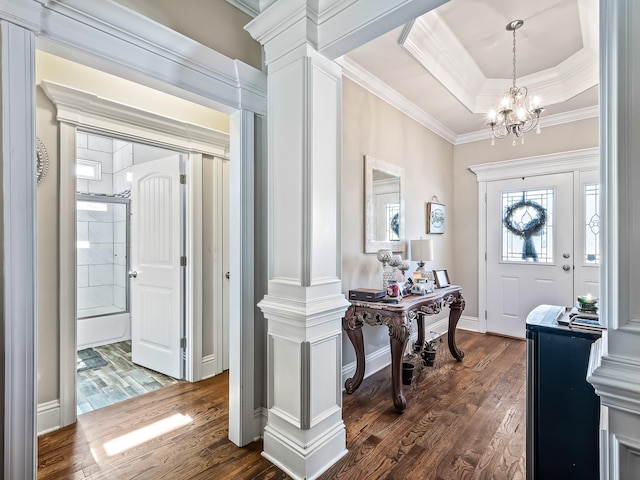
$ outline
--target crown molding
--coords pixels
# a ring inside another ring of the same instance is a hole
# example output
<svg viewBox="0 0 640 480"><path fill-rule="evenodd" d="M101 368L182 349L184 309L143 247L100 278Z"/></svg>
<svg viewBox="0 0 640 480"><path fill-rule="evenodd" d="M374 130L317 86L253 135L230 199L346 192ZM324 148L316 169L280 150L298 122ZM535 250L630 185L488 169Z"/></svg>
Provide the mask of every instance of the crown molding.
<svg viewBox="0 0 640 480"><path fill-rule="evenodd" d="M343 75L378 97L447 141L454 144L457 137L455 133L432 116L418 107L403 96L373 75L348 57L341 57L335 61L343 67Z"/></svg>
<svg viewBox="0 0 640 480"><path fill-rule="evenodd" d="M248 15L252 17L256 17L265 10L277 0L225 0L230 4L234 6L242 11Z"/></svg>
<svg viewBox="0 0 640 480"><path fill-rule="evenodd" d="M83 59L95 58L112 63L121 76L192 100L195 96L206 100L207 106L229 113L234 109L246 109L262 115L266 114L267 81L264 73L237 60L231 59L133 11L115 2L89 2L81 0L1 0L0 5L0 17L5 18L36 33L39 40L44 40L48 50L63 49L69 59L83 63ZM154 56L153 69L145 70L150 54Z"/></svg>
<svg viewBox="0 0 640 480"><path fill-rule="evenodd" d="M170 118L100 97L94 94L42 79L40 86L50 100L56 105L58 121L105 130L112 130L119 127L121 132L147 139L151 138L161 144L177 145L184 148L227 158L230 138L226 133L194 124Z"/></svg>
<svg viewBox="0 0 640 480"><path fill-rule="evenodd" d="M494 108L499 98L503 96L512 80L508 78L497 79L487 78L448 26L437 12L430 11L407 26L399 41L400 46L435 78L472 113L485 113ZM546 70L518 78L518 84L527 86L530 92L542 98L544 104L548 106L566 101L599 83L598 38L597 9L589 0L578 0L579 13L582 31L583 48L555 66ZM442 58L448 59L443 63Z"/></svg>
<svg viewBox="0 0 640 480"><path fill-rule="evenodd" d="M594 106L561 113L549 116L541 116L540 121L541 130L548 127L574 122L587 119L599 117L599 106ZM488 127L482 130L458 135L455 139L453 143L457 145L490 139L492 135Z"/></svg>
<svg viewBox="0 0 640 480"><path fill-rule="evenodd" d="M485 76L459 40L437 12L432 11L407 24L398 43L408 54L431 74L465 106L473 113L476 109L476 98L486 82ZM444 57L447 61L443 62Z"/></svg>

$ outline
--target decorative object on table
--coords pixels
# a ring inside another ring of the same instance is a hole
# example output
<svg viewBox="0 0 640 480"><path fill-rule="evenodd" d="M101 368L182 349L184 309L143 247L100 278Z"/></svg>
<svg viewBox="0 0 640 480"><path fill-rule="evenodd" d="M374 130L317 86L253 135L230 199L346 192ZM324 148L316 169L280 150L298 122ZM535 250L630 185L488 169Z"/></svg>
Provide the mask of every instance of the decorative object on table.
<svg viewBox="0 0 640 480"><path fill-rule="evenodd" d="M400 290L400 286L398 285L397 281L393 280L388 283L386 291L387 291L387 295L390 299L394 299L398 301L402 300L402 294Z"/></svg>
<svg viewBox="0 0 640 480"><path fill-rule="evenodd" d="M489 111L487 125L491 127L492 137L491 144L495 145L495 138L501 139L513 134L513 140L512 145L516 146L516 139L521 138L524 145L524 134L534 129L538 135L540 133L539 118L544 109L541 105L539 97L533 96L527 100L528 90L525 86L520 88L516 86L516 30L523 26L523 20L513 20L506 25L506 30L513 32L513 72L512 85L507 93L503 96L497 109Z"/></svg>
<svg viewBox="0 0 640 480"><path fill-rule="evenodd" d="M408 277L404 283L404 284L403 296L409 295L412 293L412 289L414 284L413 280L410 276L409 279Z"/></svg>
<svg viewBox="0 0 640 480"><path fill-rule="evenodd" d="M47 175L49 167L49 159L47 151L44 145L40 139L36 136L36 163L37 185L41 183Z"/></svg>
<svg viewBox="0 0 640 480"><path fill-rule="evenodd" d="M427 272L424 267L426 261L432 261L434 257L433 252L433 241L430 239L425 239L421 238L420 240L411 240L411 260L418 262L418 267L414 273L414 280L419 277L423 278L427 278Z"/></svg>
<svg viewBox="0 0 640 480"><path fill-rule="evenodd" d="M358 289L349 290L349 300L370 301L374 302L379 301L386 295L386 290L378 289L360 288L356 288Z"/></svg>
<svg viewBox="0 0 640 480"><path fill-rule="evenodd" d="M416 278L416 279L412 287L411 293L417 295L424 295L431 292L432 290L430 283L427 278Z"/></svg>
<svg viewBox="0 0 640 480"><path fill-rule="evenodd" d="M427 212L426 233L431 234L443 234L445 229L445 205L440 203L437 197L433 195L432 201L427 203Z"/></svg>
<svg viewBox="0 0 640 480"><path fill-rule="evenodd" d="M402 381L403 385L411 385L414 371L415 367L413 363L407 362L403 362L402 365Z"/></svg>
<svg viewBox="0 0 640 480"><path fill-rule="evenodd" d="M527 260L538 261L538 257L532 237L539 233L546 226L547 220L547 210L534 200L525 200L523 191L523 198L506 208L503 217L503 224L511 233L523 239L522 259Z"/></svg>
<svg viewBox="0 0 640 480"><path fill-rule="evenodd" d="M586 313L597 313L598 309L598 297L594 297L589 294L586 295L578 296L576 306L579 312Z"/></svg>
<svg viewBox="0 0 640 480"><path fill-rule="evenodd" d="M433 273L435 279L436 287L437 288L442 288L448 286L450 283L448 275L447 270L434 270Z"/></svg>
<svg viewBox="0 0 640 480"><path fill-rule="evenodd" d="M389 262L389 266L390 266L392 270L393 280L397 281L397 274L398 268L402 262L402 258L401 256L396 254L392 256L391 260Z"/></svg>
<svg viewBox="0 0 640 480"><path fill-rule="evenodd" d="M394 279L394 272L387 268L388 264L392 260L393 256L393 252L388 249L382 249L377 252L377 258L382 264L383 269L382 276L382 288L386 290L387 285L390 280Z"/></svg>
<svg viewBox="0 0 640 480"><path fill-rule="evenodd" d="M406 271L410 269L411 263L410 265L410 260L406 259L401 259L401 261L399 262L397 267L401 272L403 280L407 279L406 275Z"/></svg>

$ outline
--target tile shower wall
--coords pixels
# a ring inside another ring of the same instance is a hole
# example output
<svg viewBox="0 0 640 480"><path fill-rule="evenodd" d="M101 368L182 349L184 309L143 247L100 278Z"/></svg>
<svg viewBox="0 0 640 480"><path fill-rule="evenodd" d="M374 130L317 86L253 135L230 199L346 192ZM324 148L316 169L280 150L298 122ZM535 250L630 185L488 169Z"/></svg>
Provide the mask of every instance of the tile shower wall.
<svg viewBox="0 0 640 480"><path fill-rule="evenodd" d="M132 143L119 140L113 140L113 192L117 194L130 190L131 184L131 169L133 161L133 145Z"/></svg>

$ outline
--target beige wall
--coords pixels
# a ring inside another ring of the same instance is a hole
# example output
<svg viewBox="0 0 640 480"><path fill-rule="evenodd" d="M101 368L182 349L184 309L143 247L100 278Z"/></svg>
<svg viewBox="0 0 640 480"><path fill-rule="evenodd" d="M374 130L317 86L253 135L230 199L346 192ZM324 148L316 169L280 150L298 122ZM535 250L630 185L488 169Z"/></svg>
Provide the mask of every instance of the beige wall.
<svg viewBox="0 0 640 480"><path fill-rule="evenodd" d="M382 268L375 254L364 254L364 155L370 155L383 161L403 167L405 172L406 239L416 239L425 234L426 222L426 203L435 195L447 206L453 206L453 146L443 139L351 81L343 78L343 99L342 208L342 272L343 290L345 294L352 288L382 286L381 276ZM444 235L430 235L434 242L435 261L427 263L426 268L451 268L453 264L453 229L448 227ZM364 327L366 354L389 345L388 331L382 327ZM345 335L343 341L343 363L347 364L355 360L354 351ZM415 261L409 274L416 266Z"/></svg>
<svg viewBox="0 0 640 480"><path fill-rule="evenodd" d="M37 321L38 330L37 355L38 363L37 378L38 404L59 398L59 323L58 319L59 305L58 291L59 285L59 275L58 252L59 248L58 209L59 187L58 183L59 147L59 132L58 123L55 119L55 107L39 87L36 91L36 134L47 149L49 160L49 170L47 175L37 188Z"/></svg>
<svg viewBox="0 0 640 480"><path fill-rule="evenodd" d="M59 399L59 304L58 300L59 278L58 248L59 228L59 192L58 179L59 149L58 145L59 131L55 107L41 89L36 88L36 133L47 149L49 156L49 174L37 189L37 221L38 341L38 404ZM229 132L229 119L227 115L151 89L60 58L38 50L36 58L36 84L44 79L100 95L106 98L159 114L222 131ZM208 354L211 346L206 344L204 354Z"/></svg>
<svg viewBox="0 0 640 480"><path fill-rule="evenodd" d="M472 165L595 147L598 146L598 122L596 118L545 128L540 135L530 134L526 136L525 144L513 146L510 139L497 140L493 147L489 139L455 146L453 152L453 210L448 218L455 234L452 238L452 247L455 253L454 260L450 274L452 282L462 286L466 302L465 315L478 317L478 191L476 176L467 168Z"/></svg>
<svg viewBox="0 0 640 480"><path fill-rule="evenodd" d="M244 30L244 26L252 20L252 18L223 0L115 0L119 3L139 13L231 58L240 60L258 69L262 69L262 51L260 45Z"/></svg>

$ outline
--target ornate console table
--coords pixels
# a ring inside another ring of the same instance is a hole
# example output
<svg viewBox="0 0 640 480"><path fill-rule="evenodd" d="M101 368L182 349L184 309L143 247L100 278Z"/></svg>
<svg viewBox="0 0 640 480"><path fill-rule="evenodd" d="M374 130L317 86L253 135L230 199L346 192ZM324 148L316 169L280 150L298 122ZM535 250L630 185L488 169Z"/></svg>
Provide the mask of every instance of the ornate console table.
<svg viewBox="0 0 640 480"><path fill-rule="evenodd" d="M404 395L401 378L402 358L410 333L410 324L413 319L417 319L418 329L418 345L424 344L424 316L439 313L445 305L449 305L448 344L451 354L460 362L465 354L456 346L455 330L465 305L460 286L447 286L426 295L413 295L405 297L397 304L380 302L352 301L343 319L343 327L355 349L357 364L355 375L345 381L345 388L348 393L353 393L360 385L364 377L365 365L364 342L361 328L363 324L374 325L386 325L389 329L392 362L392 388L393 400L396 411L403 412L406 407L406 399Z"/></svg>

